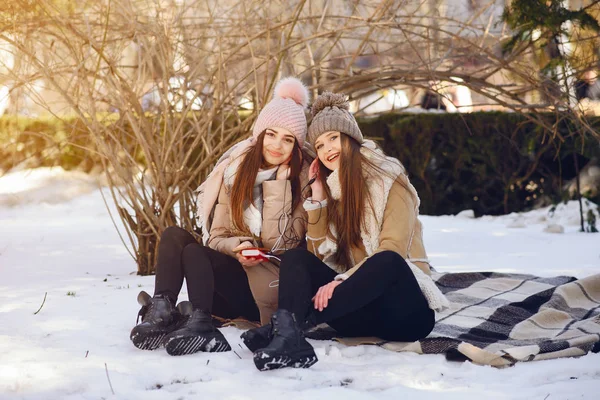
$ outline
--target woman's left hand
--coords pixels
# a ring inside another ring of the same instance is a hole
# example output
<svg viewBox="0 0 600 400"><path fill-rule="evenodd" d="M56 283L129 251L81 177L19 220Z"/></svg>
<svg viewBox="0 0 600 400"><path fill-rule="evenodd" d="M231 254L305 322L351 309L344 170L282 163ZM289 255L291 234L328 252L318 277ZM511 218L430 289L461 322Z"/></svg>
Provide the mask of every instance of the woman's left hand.
<svg viewBox="0 0 600 400"><path fill-rule="evenodd" d="M240 264L245 268L253 267L261 263L261 259L250 257L252 258L242 256L240 251L245 248L250 248L254 245L248 241L245 241L232 250L234 252L237 259Z"/></svg>
<svg viewBox="0 0 600 400"><path fill-rule="evenodd" d="M315 295L312 299L314 303L314 308L321 311L328 306L328 302L331 298L336 287L344 281L335 281L335 280L319 288Z"/></svg>

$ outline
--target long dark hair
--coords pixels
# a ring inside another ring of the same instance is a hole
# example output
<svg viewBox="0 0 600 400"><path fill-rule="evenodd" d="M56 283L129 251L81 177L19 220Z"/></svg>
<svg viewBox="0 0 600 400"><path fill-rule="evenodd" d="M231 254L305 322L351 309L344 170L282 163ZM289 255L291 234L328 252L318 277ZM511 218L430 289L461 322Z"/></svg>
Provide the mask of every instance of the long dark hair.
<svg viewBox="0 0 600 400"><path fill-rule="evenodd" d="M341 266L347 270L352 266L351 249L358 246L362 243L361 230L366 230L366 206L374 207L367 183L369 179L380 179L384 176L392 176L364 155L361 151L361 145L353 138L345 134L340 134L341 149L339 171L339 178L341 190L341 198L337 200L333 199L329 188L325 181L326 177L332 172L319 161L320 174L322 178L328 205L328 236L336 240L337 248L334 259L337 265ZM399 176L396 180L408 191L407 184ZM336 235L334 236L331 228L335 229Z"/></svg>
<svg viewBox="0 0 600 400"><path fill-rule="evenodd" d="M249 230L244 222L243 211L253 202L253 189L256 179L259 170L265 161L262 154L265 132L264 130L258 137L255 145L242 155L244 158L238 167L236 175L231 191L231 217L234 229L245 234L249 234ZM301 192L300 174L302 167L302 162L301 149L297 140L295 140L294 147L292 151L292 157L290 161L290 177L292 196L292 212L301 201L300 190Z"/></svg>

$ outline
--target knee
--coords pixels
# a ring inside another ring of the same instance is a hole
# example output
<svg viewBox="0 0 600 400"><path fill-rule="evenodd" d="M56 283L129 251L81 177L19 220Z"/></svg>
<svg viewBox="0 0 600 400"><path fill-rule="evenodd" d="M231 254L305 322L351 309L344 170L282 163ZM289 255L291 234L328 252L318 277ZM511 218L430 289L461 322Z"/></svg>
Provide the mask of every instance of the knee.
<svg viewBox="0 0 600 400"><path fill-rule="evenodd" d="M296 271L300 269L306 268L307 266L312 264L312 260L317 259L317 257L307 250L302 248L297 248L286 251L282 256L282 260L280 264L280 274L284 271Z"/></svg>
<svg viewBox="0 0 600 400"><path fill-rule="evenodd" d="M367 262L365 262L364 266L371 270L376 270L388 274L396 275L404 271L411 272L404 258L396 252L387 250L389 251L379 252L369 258Z"/></svg>
<svg viewBox="0 0 600 400"><path fill-rule="evenodd" d="M175 246L179 246L183 247L187 244L193 241L195 242L194 237L187 231L177 226L170 226L166 229L165 229L160 237L160 242L164 244Z"/></svg>
<svg viewBox="0 0 600 400"><path fill-rule="evenodd" d="M401 255L394 251L387 250L375 254L371 257L378 260L378 264L385 265L395 265L402 264L406 263L404 259Z"/></svg>
<svg viewBox="0 0 600 400"><path fill-rule="evenodd" d="M204 262L199 262L201 261L205 261L208 248L196 242L185 245L182 251L182 259L186 265L191 262L197 264L202 266L207 265L210 267L210 263ZM199 261L196 263L194 261Z"/></svg>
<svg viewBox="0 0 600 400"><path fill-rule="evenodd" d="M186 230L181 228L177 226L170 226L166 229L165 229L160 237L160 241L171 242L180 242L190 234Z"/></svg>
<svg viewBox="0 0 600 400"><path fill-rule="evenodd" d="M289 250L284 253L281 258L282 259L280 268L283 267L303 265L310 259L315 256L307 250L302 248L296 248Z"/></svg>

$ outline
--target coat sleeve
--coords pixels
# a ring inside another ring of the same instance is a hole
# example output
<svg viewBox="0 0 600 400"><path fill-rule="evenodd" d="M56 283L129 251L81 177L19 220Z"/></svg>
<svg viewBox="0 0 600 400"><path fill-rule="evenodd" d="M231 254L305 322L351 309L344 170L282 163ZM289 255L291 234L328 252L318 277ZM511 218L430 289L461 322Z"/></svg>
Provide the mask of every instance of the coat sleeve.
<svg viewBox="0 0 600 400"><path fill-rule="evenodd" d="M217 203L214 210L214 214L210 228L210 236L208 242L208 247L225 254L235 257L233 250L235 248L241 243L245 241L253 242L252 237L245 237L235 236L232 232L230 213L230 208L229 197L223 184L221 187Z"/></svg>
<svg viewBox="0 0 600 400"><path fill-rule="evenodd" d="M289 180L272 180L263 182L262 186L263 190L263 205L261 235L262 244L265 248L277 250L287 250L296 246L303 241L306 231L306 215L300 202L292 212L293 197L292 197L291 184Z"/></svg>
<svg viewBox="0 0 600 400"><path fill-rule="evenodd" d="M417 220L417 215L415 201L409 191L396 181L391 188L384 213L382 227L380 234L380 244L374 254L384 251L394 251L408 261L409 250L412 241ZM352 268L344 273L337 276L336 280L342 280L346 279L354 273L369 258L367 257L359 262Z"/></svg>

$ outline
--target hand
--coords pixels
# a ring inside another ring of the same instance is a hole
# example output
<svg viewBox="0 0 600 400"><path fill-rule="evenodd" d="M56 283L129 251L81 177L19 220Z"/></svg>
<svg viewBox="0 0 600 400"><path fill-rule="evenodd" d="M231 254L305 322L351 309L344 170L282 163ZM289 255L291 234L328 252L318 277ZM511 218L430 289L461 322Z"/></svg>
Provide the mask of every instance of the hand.
<svg viewBox="0 0 600 400"><path fill-rule="evenodd" d="M249 241L245 241L232 250L235 254L237 259L243 267L247 268L255 266L261 263L260 259L252 257L245 257L241 255L240 251L245 248L255 247Z"/></svg>
<svg viewBox="0 0 600 400"><path fill-rule="evenodd" d="M289 163L291 160L291 155L290 158L289 158L280 165L279 165L276 176L276 180L288 180L291 172L291 167L290 169Z"/></svg>
<svg viewBox="0 0 600 400"><path fill-rule="evenodd" d="M321 311L328 306L328 302L331 298L336 287L344 281L335 281L335 280L319 288L316 294L312 299L314 303L314 308Z"/></svg>
<svg viewBox="0 0 600 400"><path fill-rule="evenodd" d="M309 175L310 179L316 177L315 181L311 185L312 195L312 199L315 200L321 201L325 199L324 189L319 172L319 159L315 158L311 164L309 168Z"/></svg>

